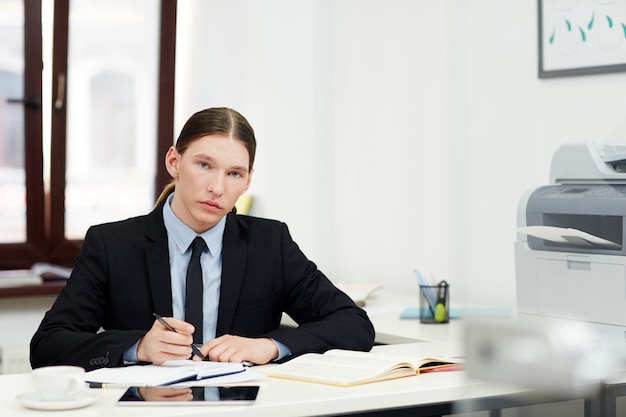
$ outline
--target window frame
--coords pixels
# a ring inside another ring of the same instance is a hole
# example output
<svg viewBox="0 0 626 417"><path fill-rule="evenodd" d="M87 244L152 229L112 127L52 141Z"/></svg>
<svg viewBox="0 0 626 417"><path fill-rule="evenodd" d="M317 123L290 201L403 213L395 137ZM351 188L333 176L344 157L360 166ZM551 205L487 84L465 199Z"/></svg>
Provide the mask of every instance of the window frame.
<svg viewBox="0 0 626 417"><path fill-rule="evenodd" d="M67 86L71 87L71 80L66 78L67 70L69 15L69 0L54 0L53 34L52 81L53 96L50 103L43 103L51 107L50 191L45 190L44 177L41 93L42 89L42 0L24 0L24 107L24 116L26 204L26 242L0 244L0 269L18 269L29 268L36 262L48 262L72 267L83 240L67 240L65 235L66 109L65 101ZM157 149L156 158L155 199L169 179L162 157L173 142L174 94L174 80L176 41L176 18L177 0L160 0L161 14L160 18L159 73L157 123Z"/></svg>
<svg viewBox="0 0 626 417"><path fill-rule="evenodd" d="M26 242L20 243L10 243L0 245L0 269L24 268L24 259L38 259L45 250L46 243L44 222L45 214L44 200L40 197L44 194L43 169L43 145L41 140L42 134L41 88L42 84L42 75L41 66L42 59L41 0L24 1L24 97L18 100L23 105L24 117L24 160L26 195Z"/></svg>

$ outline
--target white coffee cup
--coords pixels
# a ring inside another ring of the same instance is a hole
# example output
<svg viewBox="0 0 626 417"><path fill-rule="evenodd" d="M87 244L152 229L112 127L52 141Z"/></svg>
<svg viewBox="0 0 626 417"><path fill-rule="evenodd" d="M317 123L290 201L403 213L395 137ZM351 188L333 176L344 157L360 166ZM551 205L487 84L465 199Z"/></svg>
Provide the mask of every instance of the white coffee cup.
<svg viewBox="0 0 626 417"><path fill-rule="evenodd" d="M48 367L35 368L32 372L35 388L37 392L44 401L64 401L74 399L85 387L85 371L82 367L72 366L46 366Z"/></svg>

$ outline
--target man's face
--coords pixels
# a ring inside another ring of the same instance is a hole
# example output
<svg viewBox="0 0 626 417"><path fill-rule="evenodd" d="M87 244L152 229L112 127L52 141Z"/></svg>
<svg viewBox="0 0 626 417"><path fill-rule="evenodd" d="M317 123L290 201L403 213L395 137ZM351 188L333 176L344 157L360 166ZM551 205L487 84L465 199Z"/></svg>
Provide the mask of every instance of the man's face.
<svg viewBox="0 0 626 417"><path fill-rule="evenodd" d="M249 153L242 142L231 137L221 134L212 134L194 140L182 155L174 147L170 148L166 156L166 166L169 173L176 181L176 187L171 207L177 217L197 233L202 233L217 224L221 218L231 211L237 200L249 188L252 172L248 171L249 163Z"/></svg>

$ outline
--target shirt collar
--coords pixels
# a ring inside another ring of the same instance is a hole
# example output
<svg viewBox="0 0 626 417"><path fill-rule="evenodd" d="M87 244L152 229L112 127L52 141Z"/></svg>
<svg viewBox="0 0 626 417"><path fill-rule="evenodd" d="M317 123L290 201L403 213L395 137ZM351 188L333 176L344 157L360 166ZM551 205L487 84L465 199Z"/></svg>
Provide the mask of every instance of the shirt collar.
<svg viewBox="0 0 626 417"><path fill-rule="evenodd" d="M163 208L163 213L164 223L168 233L169 238L173 240L177 249L179 250L181 254L186 252L189 248L192 242L198 234L181 221L173 212L170 206L173 196L173 192L167 199L166 203ZM222 243L226 220L225 215L217 224L200 235L205 241L212 256L215 256L221 252Z"/></svg>

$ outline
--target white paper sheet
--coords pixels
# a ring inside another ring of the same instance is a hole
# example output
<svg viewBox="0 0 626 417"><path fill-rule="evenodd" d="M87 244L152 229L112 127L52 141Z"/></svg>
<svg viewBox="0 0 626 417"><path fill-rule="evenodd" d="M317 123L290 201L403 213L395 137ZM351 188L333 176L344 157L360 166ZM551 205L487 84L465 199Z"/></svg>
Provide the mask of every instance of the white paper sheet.
<svg viewBox="0 0 626 417"><path fill-rule="evenodd" d="M569 244L573 246L580 246L586 242L588 246L596 246L608 249L620 249L622 246L616 243L576 229L570 228L563 228L551 226L528 226L524 227L520 227L516 229L518 232L553 242L564 244Z"/></svg>

